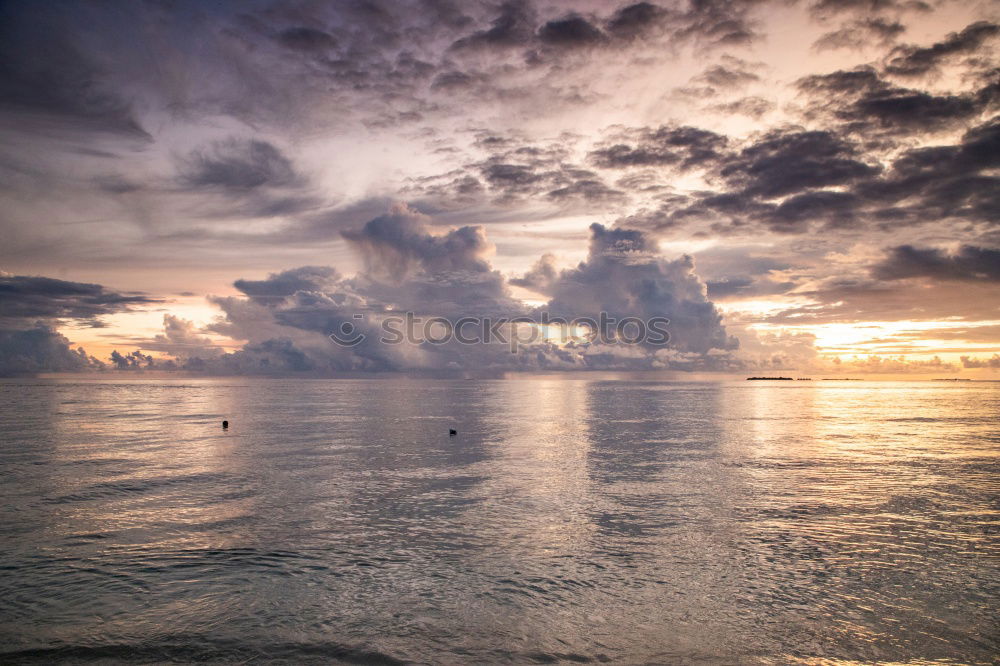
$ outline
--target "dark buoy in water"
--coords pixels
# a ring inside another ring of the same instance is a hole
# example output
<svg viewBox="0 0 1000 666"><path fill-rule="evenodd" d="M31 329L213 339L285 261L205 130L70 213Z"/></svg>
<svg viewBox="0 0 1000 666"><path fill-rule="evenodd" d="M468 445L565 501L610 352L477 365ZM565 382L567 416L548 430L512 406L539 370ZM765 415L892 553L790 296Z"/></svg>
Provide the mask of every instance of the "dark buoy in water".
<svg viewBox="0 0 1000 666"><path fill-rule="evenodd" d="M223 420L222 424L222 428L224 429L228 429L229 425L229 424L228 420Z"/></svg>
<svg viewBox="0 0 1000 666"><path fill-rule="evenodd" d="M455 429L449 429L449 434L450 436L454 436L457 435L457 430Z"/></svg>

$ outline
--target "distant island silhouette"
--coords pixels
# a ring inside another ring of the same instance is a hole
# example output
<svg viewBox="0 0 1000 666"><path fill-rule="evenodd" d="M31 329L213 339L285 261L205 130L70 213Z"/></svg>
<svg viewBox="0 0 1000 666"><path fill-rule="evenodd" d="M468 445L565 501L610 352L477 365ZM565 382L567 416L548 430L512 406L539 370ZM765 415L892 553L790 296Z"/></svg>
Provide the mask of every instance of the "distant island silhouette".
<svg viewBox="0 0 1000 666"><path fill-rule="evenodd" d="M794 378L786 377L766 377L763 376L759 377L748 377L747 380L779 380L792 381Z"/></svg>

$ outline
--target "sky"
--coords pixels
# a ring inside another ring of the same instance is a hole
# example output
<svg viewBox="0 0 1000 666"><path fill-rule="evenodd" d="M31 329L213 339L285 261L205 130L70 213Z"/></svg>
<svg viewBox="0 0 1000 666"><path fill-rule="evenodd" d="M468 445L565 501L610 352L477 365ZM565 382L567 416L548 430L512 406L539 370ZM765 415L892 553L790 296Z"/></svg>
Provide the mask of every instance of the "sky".
<svg viewBox="0 0 1000 666"><path fill-rule="evenodd" d="M645 2L396 0L188 2L170 0L14 2L0 6L0 374L117 371L227 375L623 370L847 376L1000 378L1000 2L947 0L706 0ZM598 317L669 318L670 344L542 337L512 352L505 344L382 343L377 338L387 318L409 312L423 318ZM328 336L346 325L365 340L355 346L336 345Z"/></svg>

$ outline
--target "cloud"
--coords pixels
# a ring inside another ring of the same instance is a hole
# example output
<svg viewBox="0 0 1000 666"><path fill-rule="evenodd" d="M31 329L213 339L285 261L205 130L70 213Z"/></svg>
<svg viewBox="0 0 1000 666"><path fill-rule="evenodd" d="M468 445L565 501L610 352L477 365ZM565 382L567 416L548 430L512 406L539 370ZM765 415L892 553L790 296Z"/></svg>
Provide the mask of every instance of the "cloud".
<svg viewBox="0 0 1000 666"><path fill-rule="evenodd" d="M997 315L994 293L996 284L988 282L930 281L918 288L904 281L884 281L865 276L851 275L809 280L795 288L794 295L799 303L776 311L770 311L751 318L756 321L780 325L806 326L822 324L880 321L923 321L935 319L958 318L964 321L993 320Z"/></svg>
<svg viewBox="0 0 1000 666"><path fill-rule="evenodd" d="M550 291L553 284L558 279L558 271L556 267L556 257L550 253L546 253L539 258L530 270L520 277L510 279L510 284L533 290L543 294Z"/></svg>
<svg viewBox="0 0 1000 666"><path fill-rule="evenodd" d="M690 222L710 222L714 232L737 231L762 226L776 233L804 234L819 228L827 230L844 228L886 230L905 224L915 226L949 219L974 221L994 226L1000 217L1000 180L990 171L999 165L1000 122L993 120L967 130L955 144L892 151L886 154L870 150L851 134L832 131L807 131L794 127L775 130L751 139L740 151L728 150L707 163L710 180L716 189L662 198L662 209L638 217L635 223L648 228L671 228ZM840 86L841 75L870 81L866 71L840 72L836 77L815 83L820 86Z"/></svg>
<svg viewBox="0 0 1000 666"><path fill-rule="evenodd" d="M867 65L857 67L851 70L838 70L832 73L811 75L802 78L795 84L800 90L815 94L819 97L828 96L832 94L842 94L855 95L875 90L882 90L888 88L889 84L883 81L875 68Z"/></svg>
<svg viewBox="0 0 1000 666"><path fill-rule="evenodd" d="M39 323L30 327L21 329L0 328L0 376L6 376L47 372L76 372L99 369L104 366L101 362L90 356L81 348L71 349L69 340L48 325Z"/></svg>
<svg viewBox="0 0 1000 666"><path fill-rule="evenodd" d="M913 45L901 46L893 50L885 67L886 72L893 75L907 77L919 77L936 70L941 63L956 55L973 53L982 47L984 43L1000 34L1000 25L986 21L978 21L968 26L959 32L950 34L942 41L927 47L918 47Z"/></svg>
<svg viewBox="0 0 1000 666"><path fill-rule="evenodd" d="M1000 179L990 174L990 170L1000 164L997 151L1000 146L1000 121L993 120L982 125L969 129L957 144L926 147L905 151L897 157L883 178L859 184L857 191L860 196L881 208L875 209L874 216L885 220L886 224L908 221L916 223L953 218L961 218L995 224L1000 217Z"/></svg>
<svg viewBox="0 0 1000 666"><path fill-rule="evenodd" d="M180 177L183 183L192 187L214 187L237 190L249 190L262 187L283 187L296 184L299 180L290 160L271 144L262 140L232 138L227 140L214 142L209 148L195 151L180 161Z"/></svg>
<svg viewBox="0 0 1000 666"><path fill-rule="evenodd" d="M953 129L975 119L996 104L995 84L988 84L980 89L961 93L933 93L929 91L899 87L883 79L875 69L868 65L849 70L839 70L828 74L803 77L796 84L799 89L812 97L812 105L807 112L808 117L836 124L841 122L845 130L862 135L869 135L874 133L907 134Z"/></svg>
<svg viewBox="0 0 1000 666"><path fill-rule="evenodd" d="M678 28L674 38L693 38L706 46L717 47L748 45L761 36L753 27L753 21L749 14L751 9L757 4L754 0L694 0L690 5L687 12L679 17Z"/></svg>
<svg viewBox="0 0 1000 666"><path fill-rule="evenodd" d="M819 51L838 49L861 49L876 44L886 45L892 42L907 29L901 22L874 16L867 16L847 23L840 29L824 34L813 44L813 48Z"/></svg>
<svg viewBox="0 0 1000 666"><path fill-rule="evenodd" d="M19 129L48 134L54 129L85 133L107 133L145 140L150 138L141 125L130 102L105 74L101 65L101 54L79 30L72 16L40 7L5 5L0 11L0 111L6 124L15 124Z"/></svg>
<svg viewBox="0 0 1000 666"><path fill-rule="evenodd" d="M741 87L760 80L760 76L751 70L762 67L760 63L750 63L744 60L727 55L723 55L722 60L723 64L718 64L708 68L701 74L691 80L697 83L703 83L718 88L729 89Z"/></svg>
<svg viewBox="0 0 1000 666"><path fill-rule="evenodd" d="M307 27L293 27L281 31L277 37L278 41L286 47L294 50L310 52L322 52L337 47L337 40L327 32Z"/></svg>
<svg viewBox="0 0 1000 666"><path fill-rule="evenodd" d="M339 281L340 277L336 270L330 267L312 266L306 266L271 274L266 280L253 280L239 279L234 282L234 286L256 302L264 303L284 299L299 291L318 291Z"/></svg>
<svg viewBox="0 0 1000 666"><path fill-rule="evenodd" d="M344 231L343 235L360 253L365 261L365 272L368 277L381 280L401 281L417 272L429 273L463 271L484 273L490 269L485 257L492 249L481 227L466 226L438 236L428 233L429 218L403 205L397 205L388 213L370 220L359 230Z"/></svg>
<svg viewBox="0 0 1000 666"><path fill-rule="evenodd" d="M565 317L590 316L603 312L620 319L626 317L665 317L670 318L671 346L680 351L706 355L711 349L733 350L739 343L726 333L721 321L721 316L706 296L705 286L694 274L694 265L691 257L685 256L673 261L666 261L659 256L655 242L641 231L621 228L608 229L599 224L592 224L588 257L575 268L564 271L555 279L548 278L547 284L538 280L540 271L544 274L544 264L529 277L533 287L552 297L546 308L552 315Z"/></svg>
<svg viewBox="0 0 1000 666"><path fill-rule="evenodd" d="M538 37L543 44L564 48L576 48L590 46L601 43L605 38L604 33L584 18L578 15L570 15L560 19L547 22L538 30Z"/></svg>
<svg viewBox="0 0 1000 666"><path fill-rule="evenodd" d="M963 367L968 369L985 368L996 369L1000 368L1000 355L995 354L991 357L983 359L967 356L961 356L960 359Z"/></svg>
<svg viewBox="0 0 1000 666"><path fill-rule="evenodd" d="M732 187L739 188L744 194L771 198L794 193L807 189L849 184L874 175L880 171L880 167L862 161L857 149L835 133L828 131L807 131L795 128L784 130L773 130L722 163L720 174Z"/></svg>
<svg viewBox="0 0 1000 666"><path fill-rule="evenodd" d="M895 131L922 130L933 130L951 127L956 123L970 118L979 113L981 106L980 101L975 95L935 95L928 92L893 88L862 96L851 105L836 113L841 119L849 121L870 122L878 127Z"/></svg>
<svg viewBox="0 0 1000 666"><path fill-rule="evenodd" d="M124 355L113 349L110 360L116 370L136 370L144 368L152 368L155 363L153 356L143 354L139 349Z"/></svg>
<svg viewBox="0 0 1000 666"><path fill-rule="evenodd" d="M776 108L775 104L769 100L756 96L748 96L729 102L712 105L708 108L713 111L727 114L742 115L758 120Z"/></svg>
<svg viewBox="0 0 1000 666"><path fill-rule="evenodd" d="M891 249L886 258L872 269L873 277L885 280L896 280L914 278L931 278L941 280L976 281L1000 282L1000 249L993 249L964 245L954 253L950 254L936 248L916 248L910 245L901 245Z"/></svg>
<svg viewBox="0 0 1000 666"><path fill-rule="evenodd" d="M606 31L615 37L623 39L633 39L645 35L658 26L669 13L664 8L648 2L641 2L624 6L615 11L605 24Z"/></svg>
<svg viewBox="0 0 1000 666"><path fill-rule="evenodd" d="M727 145L727 138L711 131L689 126L662 126L654 129L632 128L619 132L617 137L623 141L592 151L588 157L590 161L601 168L613 168L663 166L676 166L682 169L697 168L720 158Z"/></svg>
<svg viewBox="0 0 1000 666"><path fill-rule="evenodd" d="M75 282L45 277L11 275L0 273L0 375L46 372L67 372L100 369L103 364L86 353L82 348L72 349L70 341L55 329L64 323L96 327L104 326L101 317L139 307L162 303L161 299L154 298L141 293L117 293L97 284Z"/></svg>
<svg viewBox="0 0 1000 666"><path fill-rule="evenodd" d="M214 298L226 319L207 328L248 342L240 351L211 358L189 358L184 368L219 373L227 372L469 370L510 370L673 367L685 369L721 367L738 344L722 327L721 316L707 298L705 285L695 276L689 256L669 262L660 256L655 242L640 231L592 226L589 258L572 269L557 272L554 257L544 256L530 273L509 282L488 263L492 247L481 228L468 226L433 232L430 218L399 204L386 213L343 235L362 258L363 270L352 278L341 278L334 270L305 267L276 273L263 280L237 280L236 285L248 298ZM542 312L571 321L579 317L598 319L602 310L612 317L669 318L672 337L669 346L608 344L597 341L578 341L562 346L538 339L528 342L514 355L506 344L438 344L416 341L394 346L379 342L385 318L410 312L421 317L440 317L453 322L463 317L520 317L539 322ZM510 284L529 288L549 299L548 305L533 309L509 296ZM346 329L366 336L352 347L334 345L326 336ZM181 338L193 333L189 326L179 326Z"/></svg>
<svg viewBox="0 0 1000 666"><path fill-rule="evenodd" d="M523 45L532 39L534 30L535 14L532 5L526 0L507 0L500 5L498 14L491 23L488 29L477 31L454 42L452 49L477 49L493 47L503 48Z"/></svg>
<svg viewBox="0 0 1000 666"><path fill-rule="evenodd" d="M624 192L609 187L594 174L586 173L582 177L571 184L552 190L547 195L550 199L559 201L573 199L580 199L590 202L613 202L626 200L626 196Z"/></svg>
<svg viewBox="0 0 1000 666"><path fill-rule="evenodd" d="M167 313L163 317L164 333L156 335L151 344L147 343L142 347L148 351L157 351L166 352L176 357L184 359L193 357L208 358L221 354L222 350L208 337L202 334L196 325L192 321Z"/></svg>
<svg viewBox="0 0 1000 666"><path fill-rule="evenodd" d="M815 16L822 17L828 15L842 13L850 13L867 14L891 11L903 11L930 12L933 6L920 0L816 0L810 5L810 10Z"/></svg>
<svg viewBox="0 0 1000 666"><path fill-rule="evenodd" d="M939 372L946 372L950 373L959 371L959 366L953 363L946 362L936 355L930 359L913 359L902 356L889 356L869 355L867 356L855 356L847 358L835 357L831 363L835 372L850 374L860 373L871 374L915 374Z"/></svg>
<svg viewBox="0 0 1000 666"><path fill-rule="evenodd" d="M9 275L0 275L0 322L71 319L84 321L92 324L102 316L131 309L134 306L149 305L162 301L141 293L120 293L108 290L97 284L75 282L45 277Z"/></svg>
<svg viewBox="0 0 1000 666"><path fill-rule="evenodd" d="M857 250L835 284L818 257L846 253L853 244L940 249L939 264L960 256L962 245L987 250L1000 244L1000 183L995 113L1000 96L992 50L997 26L981 6L961 8L969 27L944 37L945 22L905 0L775 2L732 0L588 2L382 0L378 2L214 4L212 11L185 12L163 3L125 3L113 11L85 3L3 5L0 33L0 115L6 128L0 147L0 231L9 260L52 275L79 269L87 275L127 259L147 267L134 277L176 294L229 268L241 295L218 300L226 319L213 324L247 342L240 353L204 362L241 369L303 367L301 352L315 372L349 369L441 367L451 362L510 367L505 356L468 359L455 350L330 352L325 329L348 321L357 309L374 318L397 306L451 314L475 307L523 313L506 288L552 289L562 273L552 260L517 278L505 278L495 267L523 270L538 255L580 238L595 218L694 248L752 240L769 246L785 268L762 274L749 270L753 249L710 272L700 252L696 257L709 302L782 295L790 304L778 317L861 319L879 313L918 312L914 284L870 274L880 257ZM982 314L984 305L954 299L962 286L983 299L990 280L925 276L919 286L951 302L924 304L925 310ZM177 353L215 337L177 319L143 353ZM609 351L539 350L546 362L586 366L614 356ZM751 56L739 48L790 24L802 33ZM347 277L326 266L345 252L354 252L363 270ZM935 35L924 43L894 47L904 35ZM493 263L486 228L505 256ZM388 202L402 199L414 207L386 213ZM14 330L29 330L39 318L18 318ZM101 316L64 319L98 326ZM143 34L141 48L119 37ZM685 84L702 97L672 93ZM59 317L40 317L44 325L58 328ZM639 353L620 363L645 363ZM386 215L401 218L365 226Z"/></svg>

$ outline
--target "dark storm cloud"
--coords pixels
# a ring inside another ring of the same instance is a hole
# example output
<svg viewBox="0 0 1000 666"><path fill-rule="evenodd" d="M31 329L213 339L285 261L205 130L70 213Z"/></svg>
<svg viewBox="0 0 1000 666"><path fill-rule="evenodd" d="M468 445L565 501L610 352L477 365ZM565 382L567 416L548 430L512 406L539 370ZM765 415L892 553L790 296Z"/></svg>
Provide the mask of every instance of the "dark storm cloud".
<svg viewBox="0 0 1000 666"><path fill-rule="evenodd" d="M515 164L500 162L494 162L482 165L482 174L485 180L494 188L510 193L530 193L538 190L538 185L547 181L554 177L553 172L541 172L536 170L533 165Z"/></svg>
<svg viewBox="0 0 1000 666"><path fill-rule="evenodd" d="M655 129L630 129L620 133L621 142L592 151L589 156L590 161L603 168L613 168L675 165L682 169L697 168L720 158L728 142L726 137L707 130L688 126L662 126Z"/></svg>
<svg viewBox="0 0 1000 666"><path fill-rule="evenodd" d="M338 273L330 267L315 266L305 266L272 274L263 280L250 280L240 279L235 281L233 286L257 302L265 303L271 301L284 299L298 291L318 291L338 281L340 277Z"/></svg>
<svg viewBox="0 0 1000 666"><path fill-rule="evenodd" d="M615 11L605 24L605 28L608 33L618 38L631 39L642 36L656 27L668 14L667 9L648 2L640 2L638 3L624 6Z"/></svg>
<svg viewBox="0 0 1000 666"><path fill-rule="evenodd" d="M127 310L134 306L149 305L162 301L139 293L120 293L107 290L102 285L68 281L45 277L0 275L0 321L44 319L48 320L67 319L92 321L106 315Z"/></svg>
<svg viewBox="0 0 1000 666"><path fill-rule="evenodd" d="M896 40L907 28L898 21L890 20L880 17L869 16L845 23L840 29L822 35L812 46L817 50L846 49L858 49L875 44L888 44Z"/></svg>
<svg viewBox="0 0 1000 666"><path fill-rule="evenodd" d="M387 214L372 219L360 229L343 232L344 238L357 248L365 260L366 274L399 281L416 272L435 273L449 271L484 272L490 270L484 255L492 249L481 227L465 226L440 236L429 235L424 217L400 205Z"/></svg>
<svg viewBox="0 0 1000 666"><path fill-rule="evenodd" d="M620 217L615 223L616 227L632 228L649 232L661 233L680 227L689 218L698 216L694 211L697 206L695 197L674 194L657 197L664 201L656 208L642 208L628 215Z"/></svg>
<svg viewBox="0 0 1000 666"><path fill-rule="evenodd" d="M675 37L691 37L704 45L717 46L732 46L749 44L760 36L753 26L753 22L749 15L751 9L759 3L754 0L692 0L686 13L682 14Z"/></svg>
<svg viewBox="0 0 1000 666"><path fill-rule="evenodd" d="M1000 179L989 172L1000 164L1000 120L994 120L966 132L959 144L927 147L906 151L897 158L883 178L860 184L857 190L860 195L880 208L877 212L890 223L895 219L922 222L952 218L965 218L995 225L1000 219Z"/></svg>
<svg viewBox="0 0 1000 666"><path fill-rule="evenodd" d="M541 43L558 47L573 48L591 46L604 41L605 35L587 20L579 15L570 15L564 18L547 22L537 31Z"/></svg>
<svg viewBox="0 0 1000 666"><path fill-rule="evenodd" d="M337 40L331 35L324 31L306 27L293 27L281 31L277 38L281 44L291 49L310 52L321 52L337 47Z"/></svg>
<svg viewBox="0 0 1000 666"><path fill-rule="evenodd" d="M891 54L885 68L887 73L898 76L911 77L923 76L937 69L939 65L956 55L973 53L980 49L986 42L1000 34L1000 25L984 21L979 21L968 26L958 33L951 33L942 41L927 47L919 47L912 45L897 47Z"/></svg>
<svg viewBox="0 0 1000 666"><path fill-rule="evenodd" d="M822 190L816 190L793 196L784 200L772 213L773 225L798 225L808 221L825 221L830 226L848 226L854 221L856 208L859 202L857 195L849 192Z"/></svg>
<svg viewBox="0 0 1000 666"><path fill-rule="evenodd" d="M102 368L103 364L95 358L87 355L83 348L71 349L69 340L49 326L42 324L37 324L29 328L10 329L0 328L0 376L6 376L44 372L77 372Z"/></svg>
<svg viewBox="0 0 1000 666"><path fill-rule="evenodd" d="M711 149L700 152L704 159L696 160L715 189L660 196L660 209L645 209L628 217L630 225L653 230L671 229L688 223L709 224L715 233L744 232L758 225L779 233L805 233L816 229L859 228L888 229L902 225L914 226L938 220L961 219L995 225L1000 218L1000 179L991 171L1000 165L1000 121L993 120L967 130L959 142L900 151L892 140L867 141L850 127L840 130L806 130L795 127L778 129L750 138L738 150L724 137L702 134ZM600 147L589 155L592 162L603 168L630 166L666 169L686 167L678 152L645 140ZM841 88L882 91L884 84L875 71L867 68L812 77L799 85L815 94L829 94ZM635 135L654 136L654 130L631 130ZM677 136L660 130L660 136Z"/></svg>
<svg viewBox="0 0 1000 666"><path fill-rule="evenodd" d="M795 193L806 189L848 184L878 174L880 166L865 163L858 149L831 131L809 131L793 128L768 132L757 141L723 162L719 173L732 187L740 189L744 194L770 198Z"/></svg>
<svg viewBox="0 0 1000 666"><path fill-rule="evenodd" d="M932 5L921 0L816 0L810 5L810 9L816 16L821 16L842 13L852 13L867 14L891 11L904 11L927 12L932 10Z"/></svg>
<svg viewBox="0 0 1000 666"><path fill-rule="evenodd" d="M569 51L584 47L623 45L653 36L665 36L672 41L696 40L702 47L717 47L747 44L757 37L748 15L755 3L751 0L733 2L729 0L697 0L681 11L646 2L623 5L603 17L572 12L541 19L537 8L527 1L508 1L499 6L488 26L461 37L453 42L451 49L456 52L519 48L529 49L525 54L529 61L537 62L552 60L553 53L541 55L536 50Z"/></svg>
<svg viewBox="0 0 1000 666"><path fill-rule="evenodd" d="M939 94L896 86L883 79L875 69L868 65L851 70L840 70L829 74L808 76L798 81L797 88L812 97L812 106L807 115L817 119L827 119L834 124L841 123L846 130L858 133L882 132L890 134L906 134L918 131L935 131L959 127L994 107L998 96L996 82L989 83L977 90L955 94L943 93ZM831 95L839 96L831 101Z"/></svg>
<svg viewBox="0 0 1000 666"><path fill-rule="evenodd" d="M478 80L478 78L464 72L458 71L447 71L436 76L431 85L431 90L442 90L466 88L470 86Z"/></svg>
<svg viewBox="0 0 1000 666"><path fill-rule="evenodd" d="M956 253L949 253L937 248L917 248L910 245L902 245L891 249L886 258L872 269L873 277L884 280L896 280L912 278L931 278L939 280L978 281L1000 282L1000 249L986 248L964 245Z"/></svg>
<svg viewBox="0 0 1000 666"><path fill-rule="evenodd" d="M261 140L232 138L227 140L215 142L208 148L194 151L179 162L182 183L194 187L215 187L238 190L249 190L261 187L282 187L297 184L299 180L290 160L278 149L270 143Z"/></svg>
<svg viewBox="0 0 1000 666"><path fill-rule="evenodd" d="M23 3L5 3L0 6L0 114L7 118L4 122L48 132L54 127L84 132L112 132L138 138L149 138L137 119L129 101L104 75L101 59L107 55L80 31L72 12L54 11L54 6Z"/></svg>
<svg viewBox="0 0 1000 666"><path fill-rule="evenodd" d="M838 94L859 95L866 92L879 91L888 88L889 84L883 81L874 67L868 66L860 66L851 70L840 70L827 74L807 76L799 80L796 85L800 90L829 98L829 94Z"/></svg>
<svg viewBox="0 0 1000 666"><path fill-rule="evenodd" d="M613 202L625 200L626 196L624 192L610 188L602 181L596 178L583 177L569 185L550 191L547 195L550 199L558 201L572 199L580 199L590 202Z"/></svg>
<svg viewBox="0 0 1000 666"><path fill-rule="evenodd" d="M598 173L581 167L566 160L574 139L568 138L534 144L524 142L517 138L486 135L477 140L477 145L492 154L487 159L465 166L479 173L477 177L461 169L413 181L407 192L419 193L433 207L447 208L465 203L481 203L491 197L492 202L506 207L543 197L547 201L558 204L560 208L584 206L588 203L611 203L625 199L627 193L609 186Z"/></svg>
<svg viewBox="0 0 1000 666"><path fill-rule="evenodd" d="M885 168L873 162L879 153L867 155L861 145L844 134L794 129L774 130L712 166L727 190L700 192L672 199L656 217L664 228L692 220L712 222L714 231L725 233L762 225L777 233L805 233L820 225L825 229L848 227L886 229L952 219L962 219L996 225L1000 217L1000 179L991 173L1000 163L1000 121L994 120L968 130L958 143L901 151ZM770 201L784 196L780 203Z"/></svg>
<svg viewBox="0 0 1000 666"><path fill-rule="evenodd" d="M117 370L137 370L143 368L152 368L155 363L154 358L150 355L144 354L139 350L135 350L124 355L116 350L113 350L109 360Z"/></svg>
<svg viewBox="0 0 1000 666"><path fill-rule="evenodd" d="M45 277L0 275L0 376L25 373L82 371L101 368L102 364L81 349L71 349L69 340L55 330L54 326L66 322L95 327L101 326L101 317L140 306L158 304L161 300L137 293L120 293L107 290L100 285L74 282Z"/></svg>
<svg viewBox="0 0 1000 666"><path fill-rule="evenodd" d="M519 46L527 43L532 39L536 21L534 8L528 0L508 0L500 5L498 14L491 23L489 28L477 31L456 41L451 48L460 49L473 49L497 47L501 48Z"/></svg>
<svg viewBox="0 0 1000 666"><path fill-rule="evenodd" d="M722 64L717 64L710 67L701 74L693 78L692 81L724 89L735 88L760 80L760 76L753 71L754 68L760 68L760 64L755 65L744 60L727 55L722 57Z"/></svg>
<svg viewBox="0 0 1000 666"><path fill-rule="evenodd" d="M808 222L821 219L845 221L851 216L853 195L823 189L835 186L847 186L876 176L881 168L862 161L863 154L855 145L831 132L805 131L799 128L787 128L767 133L749 142L739 151L721 150L727 143L725 138L700 130L686 134L699 139L693 144L700 147L682 166L704 165L713 179L718 178L728 189L714 192L698 192L685 196L675 196L664 202L664 209L656 214L657 226L673 225L688 219L718 220L720 214L730 217L734 223L765 222L775 230L783 232L808 230ZM602 166L629 164L667 164L679 162L678 157L670 152L630 149L626 145L598 151L594 156ZM777 205L763 200L794 195Z"/></svg>
<svg viewBox="0 0 1000 666"><path fill-rule="evenodd" d="M927 131L953 127L957 123L967 120L980 112L982 104L976 95L936 95L922 91L898 88L876 92L859 98L855 103L839 111L837 115L842 119L899 132L918 130Z"/></svg>

